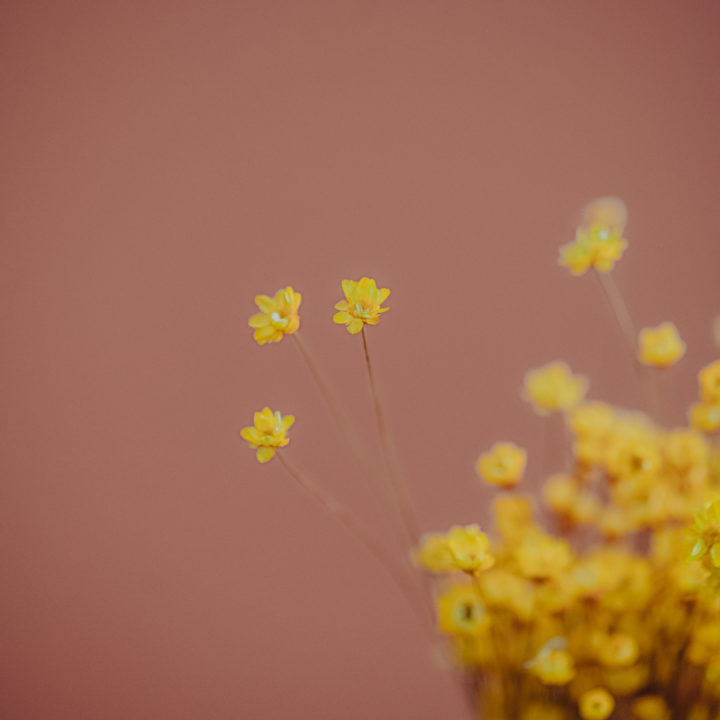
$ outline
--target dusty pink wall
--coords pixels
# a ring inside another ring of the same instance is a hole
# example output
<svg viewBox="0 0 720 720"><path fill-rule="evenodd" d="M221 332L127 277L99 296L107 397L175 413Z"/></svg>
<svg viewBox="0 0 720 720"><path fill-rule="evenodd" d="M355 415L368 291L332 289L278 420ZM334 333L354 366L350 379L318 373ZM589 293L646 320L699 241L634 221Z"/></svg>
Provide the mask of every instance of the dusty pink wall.
<svg viewBox="0 0 720 720"><path fill-rule="evenodd" d="M674 320L690 344L668 390L675 422L694 393L693 371L714 356L708 323L720 309L720 83L720 6L715 2L449 2L409 1L6 2L1 7L2 155L2 325L6 335L2 375L0 713L4 720L96 720L286 718L460 718L462 706L454 684L436 666L416 621L372 559L290 484L277 461L259 467L238 433L264 403L298 416L287 455L386 532L336 436L291 343L257 348L246 325L254 295L291 283L303 293L302 330L370 441L375 439L358 341L329 321L341 278L370 274L392 289L390 311L369 335L397 443L427 529L484 518L490 494L476 484L471 467L478 452L496 439L512 439L531 448L530 481L537 478L542 430L516 392L525 369L559 357L591 375L593 394L618 403L638 404L630 367L591 278L573 279L555 266L557 245L569 240L581 203L599 194L618 193L629 203L631 248L615 274L640 325Z"/></svg>

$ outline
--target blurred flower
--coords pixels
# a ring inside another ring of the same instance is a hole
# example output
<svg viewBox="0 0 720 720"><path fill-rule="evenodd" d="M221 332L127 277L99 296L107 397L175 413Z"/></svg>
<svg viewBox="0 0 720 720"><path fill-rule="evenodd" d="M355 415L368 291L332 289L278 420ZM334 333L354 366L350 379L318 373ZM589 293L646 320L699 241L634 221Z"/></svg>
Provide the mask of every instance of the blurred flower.
<svg viewBox="0 0 720 720"><path fill-rule="evenodd" d="M484 480L490 484L506 488L515 486L518 482L524 471L527 459L527 452L513 443L505 442L496 442L489 451L479 457L476 463L476 471Z"/></svg>
<svg viewBox="0 0 720 720"><path fill-rule="evenodd" d="M615 703L613 696L604 688L596 688L581 694L579 701L579 709L580 715L583 720L604 720L610 716L614 709Z"/></svg>
<svg viewBox="0 0 720 720"><path fill-rule="evenodd" d="M266 406L263 410L254 414L254 426L245 427L241 432L242 437L247 440L252 449L257 449L257 460L263 464L273 457L277 448L286 446L289 442L286 433L294 421L294 417L290 415L282 416L280 412L274 412Z"/></svg>
<svg viewBox="0 0 720 720"><path fill-rule="evenodd" d="M720 359L703 368L698 374L698 378L702 400L708 403L716 404L720 404Z"/></svg>
<svg viewBox="0 0 720 720"><path fill-rule="evenodd" d="M248 325L255 329L253 336L260 346L268 342L278 342L287 334L291 334L297 331L299 327L299 320L298 311L301 301L301 293L294 292L291 286L277 291L274 297L263 295L257 295L254 300L261 312L250 317Z"/></svg>
<svg viewBox="0 0 720 720"><path fill-rule="evenodd" d="M378 289L374 279L364 277L358 282L347 280L342 280L342 287L346 300L335 303L335 309L339 311L333 317L334 323L345 324L349 333L354 334L359 333L365 324L378 324L379 314L385 312L390 308L380 307L390 294L390 290L386 288Z"/></svg>
<svg viewBox="0 0 720 720"><path fill-rule="evenodd" d="M567 268L575 275L582 275L591 267L601 272L610 272L627 247L627 242L622 236L621 230L603 225L590 225L577 228L575 241L560 248L559 264Z"/></svg>
<svg viewBox="0 0 720 720"><path fill-rule="evenodd" d="M456 568L460 570L471 572L488 568L494 564L494 559L488 552L489 542L485 533L481 532L478 525L469 525L464 527L454 526L447 535L447 543L454 560Z"/></svg>
<svg viewBox="0 0 720 720"><path fill-rule="evenodd" d="M681 338L675 325L668 321L654 328L645 328L640 331L639 340L638 358L641 363L657 367L667 367L678 361L685 353L686 345Z"/></svg>
<svg viewBox="0 0 720 720"><path fill-rule="evenodd" d="M533 405L535 411L540 414L547 414L551 412L570 410L583 400L588 388L588 380L582 375L573 375L568 365L562 362L552 362L542 367L527 372L524 379L524 388L523 397Z"/></svg>
<svg viewBox="0 0 720 720"><path fill-rule="evenodd" d="M456 585L439 597L437 601L438 618L440 630L446 633L464 635L479 635L487 626L489 621L486 612L473 587L465 585Z"/></svg>
<svg viewBox="0 0 720 720"><path fill-rule="evenodd" d="M694 543L691 553L691 559L698 559L705 558L713 568L720 568L720 499L707 502L696 514L694 524L689 533Z"/></svg>
<svg viewBox="0 0 720 720"><path fill-rule="evenodd" d="M567 685L575 676L576 672L573 657L562 647L565 639L555 638L546 644L534 658L525 665L539 681L546 685Z"/></svg>
<svg viewBox="0 0 720 720"><path fill-rule="evenodd" d="M702 402L691 405L689 416L690 422L693 428L705 432L713 432L720 429L720 402L715 403Z"/></svg>
<svg viewBox="0 0 720 720"><path fill-rule="evenodd" d="M633 701L632 710L634 717L638 720L670 720L670 713L666 703L662 696L658 695L645 695Z"/></svg>

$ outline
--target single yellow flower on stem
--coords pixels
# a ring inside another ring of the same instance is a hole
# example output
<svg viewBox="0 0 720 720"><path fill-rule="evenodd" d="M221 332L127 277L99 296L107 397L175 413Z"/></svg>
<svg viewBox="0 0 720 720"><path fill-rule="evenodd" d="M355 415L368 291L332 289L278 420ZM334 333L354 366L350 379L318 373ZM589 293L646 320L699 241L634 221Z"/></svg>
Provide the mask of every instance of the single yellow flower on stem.
<svg viewBox="0 0 720 720"><path fill-rule="evenodd" d="M558 411L565 411L574 407L583 400L588 388L588 380L582 375L573 375L568 365L563 362L551 362L542 367L527 372L524 379L523 397L532 404L535 411L542 415Z"/></svg>
<svg viewBox="0 0 720 720"><path fill-rule="evenodd" d="M720 359L703 368L698 375L701 396L704 401L711 404L720 404Z"/></svg>
<svg viewBox="0 0 720 720"><path fill-rule="evenodd" d="M591 267L602 273L611 271L616 261L620 259L626 248L628 243L622 236L622 231L616 228L594 224L589 226L581 226L576 230L575 242L560 247L560 255L559 264L569 269L573 275L582 275Z"/></svg>
<svg viewBox="0 0 720 720"><path fill-rule="evenodd" d="M580 715L583 720L604 720L610 716L614 710L615 704L613 696L604 688L596 688L582 694L579 699L579 709Z"/></svg>
<svg viewBox="0 0 720 720"><path fill-rule="evenodd" d="M294 417L290 415L282 416L280 412L274 412L266 406L263 410L254 414L254 426L245 427L241 432L241 436L250 444L251 449L257 449L257 460L262 463L269 461L274 455L277 448L286 446L289 442L286 433L294 421Z"/></svg>
<svg viewBox="0 0 720 720"><path fill-rule="evenodd" d="M261 312L250 317L248 324L255 329L253 336L260 346L268 342L278 342L283 339L284 335L295 333L299 327L299 320L298 311L301 301L301 295L289 286L277 291L274 297L263 295L257 295L254 300Z"/></svg>
<svg viewBox="0 0 720 720"><path fill-rule="evenodd" d="M527 460L527 452L513 443L505 442L496 442L489 451L479 457L476 463L476 470L480 477L490 484L505 488L514 487L520 479L524 471Z"/></svg>
<svg viewBox="0 0 720 720"><path fill-rule="evenodd" d="M374 279L364 277L358 282L347 280L342 280L342 288L346 299L335 304L335 309L339 311L333 316L333 321L338 324L345 324L349 334L358 334L366 324L376 325L379 320L379 315L390 309L380 307L390 294L390 290L386 288L378 289Z"/></svg>
<svg viewBox="0 0 720 720"><path fill-rule="evenodd" d="M654 328L645 328L641 330L639 336L638 359L642 364L658 367L669 367L685 355L686 345L680 336L675 325L670 322L666 322Z"/></svg>

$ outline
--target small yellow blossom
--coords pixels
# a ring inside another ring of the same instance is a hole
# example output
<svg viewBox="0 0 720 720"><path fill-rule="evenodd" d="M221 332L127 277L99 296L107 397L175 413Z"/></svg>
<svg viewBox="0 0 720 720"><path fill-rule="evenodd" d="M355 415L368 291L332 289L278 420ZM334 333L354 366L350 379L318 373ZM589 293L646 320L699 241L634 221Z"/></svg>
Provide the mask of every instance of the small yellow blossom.
<svg viewBox="0 0 720 720"><path fill-rule="evenodd" d="M639 655L639 650L637 641L632 636L622 633L615 633L603 637L599 644L598 651L598 658L603 666L611 668L618 668L627 667L635 663Z"/></svg>
<svg viewBox="0 0 720 720"><path fill-rule="evenodd" d="M415 564L428 570L435 573L449 572L457 569L454 556L449 547L446 535L438 533L429 533L421 537L419 547L414 553L413 558Z"/></svg>
<svg viewBox="0 0 720 720"><path fill-rule="evenodd" d="M287 334L291 334L297 331L299 327L299 320L298 311L301 301L301 293L294 292L291 286L277 291L274 297L263 295L257 295L254 300L261 312L252 316L249 320L249 326L255 329L253 336L260 346L268 342L278 342Z"/></svg>
<svg viewBox="0 0 720 720"><path fill-rule="evenodd" d="M707 567L720 568L720 499L707 502L696 514L694 524L689 532L689 536L694 542L690 557L694 559L704 558Z"/></svg>
<svg viewBox="0 0 720 720"><path fill-rule="evenodd" d="M715 403L703 402L693 404L690 409L689 414L690 423L692 427L703 432L709 433L717 431L720 427L720 401Z"/></svg>
<svg viewBox="0 0 720 720"><path fill-rule="evenodd" d="M469 525L464 527L458 526L452 527L447 536L447 543L457 569L468 572L473 572L491 567L494 563L494 558L488 553L489 543L488 538L480 529L478 525Z"/></svg>
<svg viewBox="0 0 720 720"><path fill-rule="evenodd" d="M277 448L286 446L289 442L286 433L294 421L294 417L290 415L282 416L280 412L274 412L266 406L263 410L254 414L254 426L245 427L241 432L241 436L250 444L251 449L257 449L257 460L262 463L266 462L273 457Z"/></svg>
<svg viewBox="0 0 720 720"><path fill-rule="evenodd" d="M374 279L364 277L358 282L347 280L342 280L342 288L346 299L335 304L335 309L339 311L333 317L334 323L345 324L349 333L354 334L359 333L366 323L374 325L378 323L380 313L386 312L389 308L382 308L382 304L390 294L390 290L386 288L378 289Z"/></svg>
<svg viewBox="0 0 720 720"><path fill-rule="evenodd" d="M527 460L527 452L513 443L505 442L497 442L491 447L490 451L480 456L476 463L476 471L484 480L490 484L506 488L515 486L523 474Z"/></svg>
<svg viewBox="0 0 720 720"><path fill-rule="evenodd" d="M488 625L489 619L475 589L471 586L463 585L458 585L453 587L438 598L437 603L438 622L441 631L449 634L480 635Z"/></svg>
<svg viewBox="0 0 720 720"><path fill-rule="evenodd" d="M633 717L639 720L670 720L670 713L666 703L662 696L658 695L645 695L635 700L632 704Z"/></svg>
<svg viewBox="0 0 720 720"><path fill-rule="evenodd" d="M579 709L580 715L583 720L604 720L610 716L614 710L615 704L613 696L604 688L596 688L582 694L579 700Z"/></svg>
<svg viewBox="0 0 720 720"><path fill-rule="evenodd" d="M560 255L559 264L569 269L573 275L583 275L591 266L600 272L607 272L611 271L615 263L622 255L627 247L627 242L622 236L621 230L603 225L592 225L588 226L581 226L577 229L575 241L560 248Z"/></svg>
<svg viewBox="0 0 720 720"><path fill-rule="evenodd" d="M655 444L647 440L630 436L620 437L609 447L606 457L607 469L614 478L629 478L641 481L654 479L662 466L662 458Z"/></svg>
<svg viewBox="0 0 720 720"><path fill-rule="evenodd" d="M533 518L533 510L530 500L526 497L515 493L497 496L493 502L493 517L496 528L502 537L509 542L519 541L527 532L531 531L536 527Z"/></svg>
<svg viewBox="0 0 720 720"><path fill-rule="evenodd" d="M701 397L705 402L715 404L720 404L720 359L703 368L699 373L698 378L700 387Z"/></svg>
<svg viewBox="0 0 720 720"><path fill-rule="evenodd" d="M525 376L523 397L533 405L535 411L541 415L557 411L565 411L572 408L582 401L588 389L588 380L582 375L573 375L568 365L562 362L552 362L542 367L528 372Z"/></svg>
<svg viewBox="0 0 720 720"><path fill-rule="evenodd" d="M668 321L654 328L645 328L640 331L639 337L638 360L643 364L658 367L667 367L675 363L685 354L686 344L681 338L675 325Z"/></svg>
<svg viewBox="0 0 720 720"><path fill-rule="evenodd" d="M567 569L573 559L569 543L564 540L539 532L527 534L517 549L516 558L520 572L526 577L535 580L541 580L558 576Z"/></svg>
<svg viewBox="0 0 720 720"><path fill-rule="evenodd" d="M526 664L534 676L545 685L561 686L568 684L575 676L576 672L573 657L562 647L564 643L562 639L556 638L545 645L535 658Z"/></svg>

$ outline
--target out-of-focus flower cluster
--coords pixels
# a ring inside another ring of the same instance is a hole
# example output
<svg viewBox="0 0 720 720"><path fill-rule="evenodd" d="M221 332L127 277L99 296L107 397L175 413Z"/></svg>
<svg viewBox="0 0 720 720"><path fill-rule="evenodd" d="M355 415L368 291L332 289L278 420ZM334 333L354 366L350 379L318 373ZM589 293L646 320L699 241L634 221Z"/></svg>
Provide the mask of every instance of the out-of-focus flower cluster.
<svg viewBox="0 0 720 720"><path fill-rule="evenodd" d="M437 609L440 629L451 637L454 660L469 672L482 677L480 699L486 718L583 718L590 720L610 717L671 718L680 703L698 720L716 720L709 710L720 706L720 498L720 453L701 432L692 428L663 429L644 416L594 402L578 402L562 411L572 442L572 468L546 478L541 494L554 519L552 533L537 523L532 498L513 492L500 492L493 503L495 535L491 540L474 525L425 536L415 554L416 564L441 578ZM512 444L497 444L491 453L480 457L478 472L488 483L508 488L526 454ZM534 404L538 397L530 389L539 375L528 373L524 395ZM544 397L546 409L566 393L559 387L556 398ZM483 460L508 453L488 465ZM563 375L573 383L569 370Z"/></svg>

